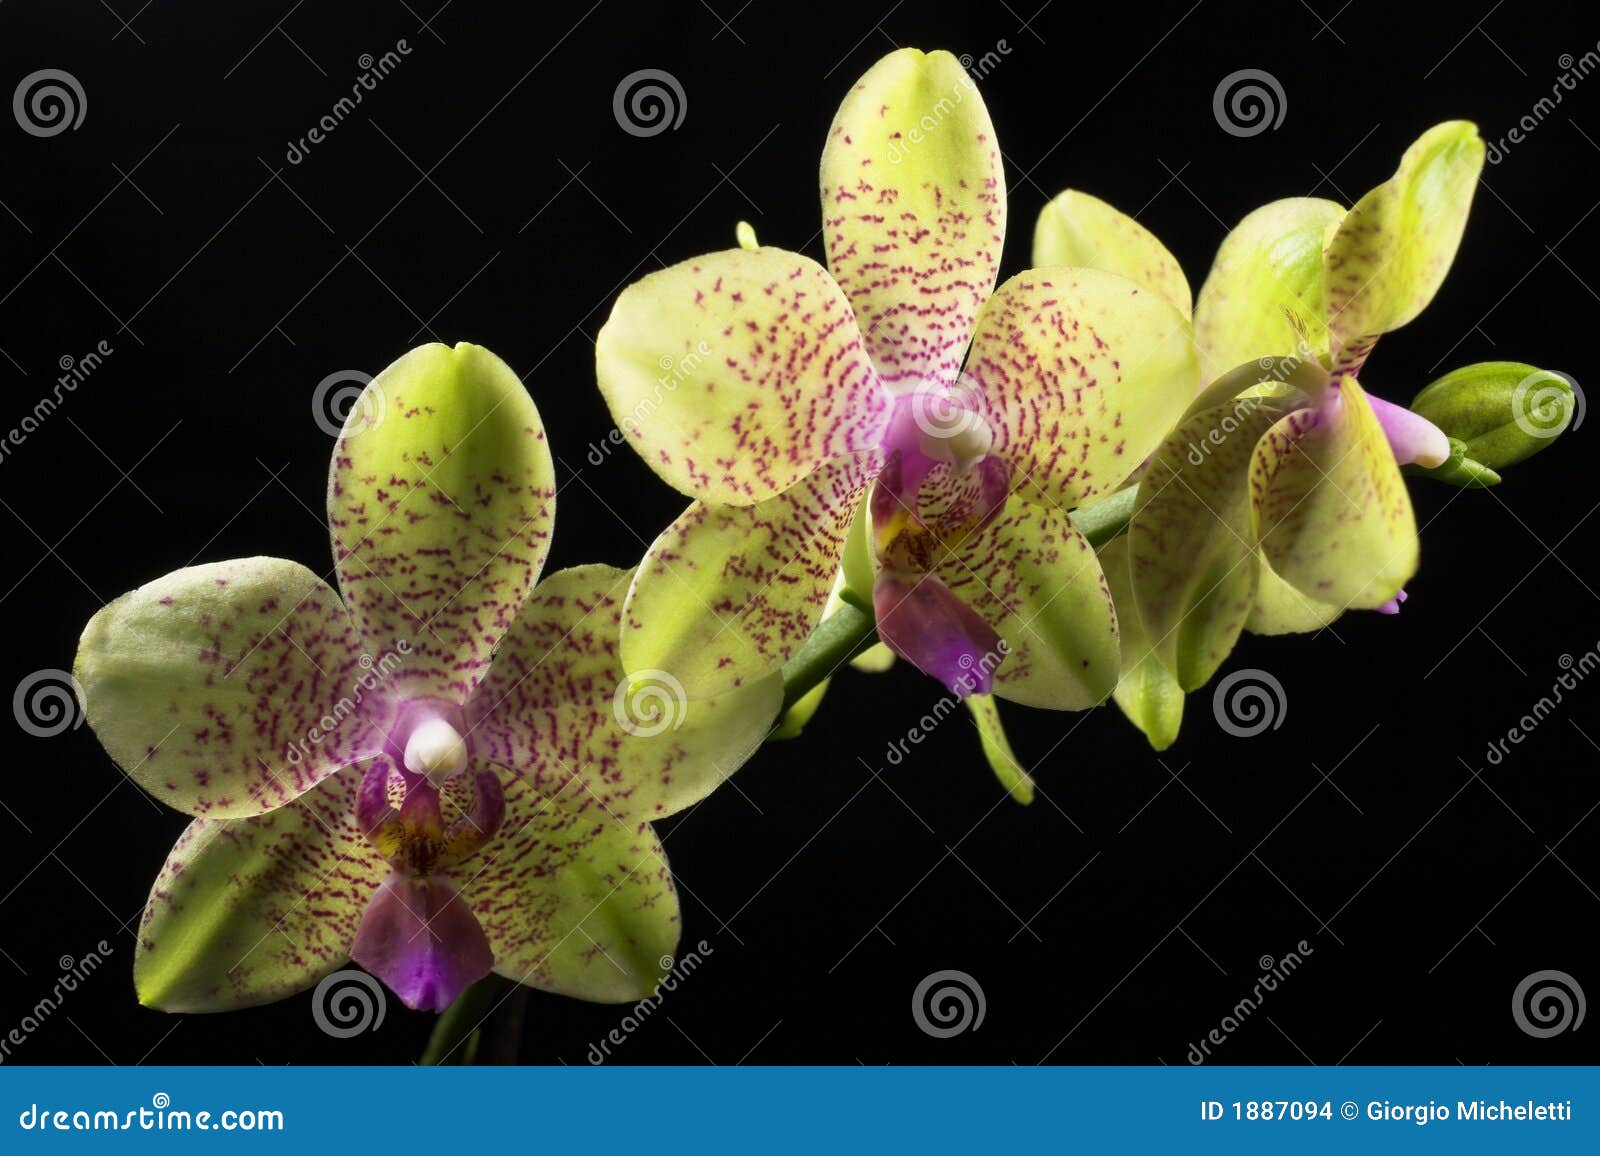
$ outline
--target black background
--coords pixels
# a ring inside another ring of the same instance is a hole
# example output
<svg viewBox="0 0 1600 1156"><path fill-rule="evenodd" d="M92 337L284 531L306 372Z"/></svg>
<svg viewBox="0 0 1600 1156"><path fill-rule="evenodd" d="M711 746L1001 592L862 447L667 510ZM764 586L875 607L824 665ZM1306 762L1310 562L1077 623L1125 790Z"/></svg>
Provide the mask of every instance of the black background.
<svg viewBox="0 0 1600 1156"><path fill-rule="evenodd" d="M1464 116L1498 139L1600 38L1592 4L1347 3L1045 4L803 3L514 6L416 0L330 4L13 0L0 8L0 87L42 67L71 71L88 95L83 126L44 140L0 122L0 348L7 429L50 390L59 362L108 341L114 353L0 468L4 692L37 668L70 667L78 631L102 601L188 562L264 553L329 566L321 503L331 439L312 421L311 391L332 372L377 369L423 339L485 343L523 374L551 432L561 484L553 567L594 560L629 565L682 504L624 447L597 467L584 459L611 426L593 382L592 340L618 290L651 269L731 244L735 220L820 259L816 166L827 123L851 82L896 44L998 57L981 86L1006 154L1011 226L1004 275L1025 267L1033 218L1050 195L1073 185L1137 215L1173 248L1197 288L1225 229L1260 202L1308 193L1349 202L1390 173L1405 145L1432 122ZM1216 726L1209 689L1192 697L1181 741L1159 759L1113 709L1074 716L1007 710L1013 743L1041 786L1031 809L1004 800L961 716L897 767L884 754L939 694L913 672L844 676L809 734L766 749L726 790L663 829L684 892L685 944L708 941L707 963L619 1048L613 1062L1185 1062L1186 1051L1251 991L1260 961L1310 943L1306 965L1216 1052L1216 1062L1563 1062L1595 1059L1600 1021L1545 1041L1523 1034L1511 1016L1512 989L1530 972L1557 967L1600 996L1596 681L1587 682L1497 767L1484 753L1599 637L1591 431L1584 427L1486 493L1415 484L1425 561L1399 618L1351 613L1319 637L1244 640L1228 668L1264 668L1286 689L1280 728L1242 740ZM129 976L134 928L148 886L185 819L140 797L84 728L44 740L7 726L0 770L0 1034L52 987L59 956L81 957L104 938L116 954L6 1062L408 1062L429 1026L394 1003L380 1031L342 1042L315 1029L308 994L245 1014L171 1017L137 1006ZM1363 379L1401 401L1447 368L1500 356L1589 377L1595 372L1600 77L1588 77L1502 163L1488 168L1453 275L1422 319L1384 340ZM625 1010L534 994L522 1057L578 1064ZM987 996L982 1028L945 1040L918 1031L909 1006L917 981L943 967L970 972ZM1220 78L1242 67L1271 71L1287 94L1282 127L1247 139L1222 132L1211 105ZM640 67L671 71L687 94L682 126L645 140L624 133L612 115L613 89ZM298 165L284 154L355 82L361 58L405 38L412 54Z"/></svg>

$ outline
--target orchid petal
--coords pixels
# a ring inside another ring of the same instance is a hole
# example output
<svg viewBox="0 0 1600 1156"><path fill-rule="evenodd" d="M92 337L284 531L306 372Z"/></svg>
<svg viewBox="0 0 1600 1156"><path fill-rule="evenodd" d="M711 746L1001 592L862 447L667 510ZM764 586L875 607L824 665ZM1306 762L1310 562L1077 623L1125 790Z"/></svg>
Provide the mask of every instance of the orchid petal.
<svg viewBox="0 0 1600 1156"><path fill-rule="evenodd" d="M225 1011L273 1001L297 993L345 963L366 905L391 870L355 825L355 797L361 771L353 766L271 813L247 819L199 819L192 822L179 839L153 886L141 923L134 962L134 980L141 1004L173 1012Z"/></svg>
<svg viewBox="0 0 1600 1156"><path fill-rule="evenodd" d="M1259 558L1258 579L1254 602L1244 628L1254 634L1271 636L1295 633L1310 633L1320 630L1338 618L1345 610L1342 606L1319 601L1304 594L1278 576L1262 553Z"/></svg>
<svg viewBox="0 0 1600 1156"><path fill-rule="evenodd" d="M1470 121L1450 121L1432 127L1407 149L1394 176L1362 197L1344 218L1326 245L1326 299L1330 330L1339 367L1354 372L1377 336L1399 328L1417 316L1432 299L1449 271L1463 234L1476 183L1485 160L1485 146Z"/></svg>
<svg viewBox="0 0 1600 1156"><path fill-rule="evenodd" d="M463 343L453 348L433 343L407 353L372 380L351 412L334 452L327 504L340 585L369 650L378 655L406 645L412 656L394 680L409 693L465 701L545 563L554 513L554 473L539 413L514 372L486 349Z"/></svg>
<svg viewBox="0 0 1600 1156"><path fill-rule="evenodd" d="M1274 425L1256 446L1250 478L1257 537L1271 565L1283 579L1307 596L1343 607L1375 608L1392 599L1415 572L1418 561L1417 531L1408 492L1381 427L1356 380L1345 376L1332 383L1318 406L1294 411Z"/></svg>
<svg viewBox="0 0 1600 1156"><path fill-rule="evenodd" d="M1208 383L1237 366L1265 356L1298 354L1308 359L1325 357L1330 346L1325 317L1323 241L1345 212L1334 202L1315 198L1292 198L1269 203L1246 216L1224 239L1198 297L1194 317L1196 341L1200 351L1202 380Z"/></svg>
<svg viewBox="0 0 1600 1156"><path fill-rule="evenodd" d="M1115 687L1118 668L1117 630L1110 596L1092 548L1068 516L1050 507L1013 499L997 519L956 546L935 571L951 592L987 621L1006 644L1004 658L994 673L993 695L1021 704L1059 710L1083 710L1104 700Z"/></svg>
<svg viewBox="0 0 1600 1156"><path fill-rule="evenodd" d="M484 852L485 862L468 861L454 880L493 948L495 972L520 984L596 1002L626 1002L648 997L671 967L680 931L679 905L663 849L649 823L620 822L596 804L578 810L552 804L519 780L507 785L507 823L493 845Z"/></svg>
<svg viewBox="0 0 1600 1156"><path fill-rule="evenodd" d="M878 372L891 389L909 389L930 381L954 382L981 306L996 283L1005 226L1006 203L1002 163L992 122L974 83L952 54L905 48L884 57L861 78L843 102L829 131L821 163L823 231L830 269L851 302Z"/></svg>
<svg viewBox="0 0 1600 1156"><path fill-rule="evenodd" d="M749 507L713 506L697 501L655 540L640 566L625 606L620 645L623 665L630 673L665 672L677 680L691 699L704 698L758 680L780 669L818 623L839 566L850 523L877 467L876 455L861 455L832 462L777 497Z"/></svg>
<svg viewBox="0 0 1600 1156"><path fill-rule="evenodd" d="M876 445L890 400L877 381L848 302L826 270L808 258L771 247L713 253L652 274L622 292L596 342L598 384L619 427L663 480L685 494L713 503L747 505L772 498L802 480L829 459Z"/></svg>
<svg viewBox="0 0 1600 1156"><path fill-rule="evenodd" d="M980 318L966 372L980 393L985 417L995 433L991 454L1007 461L1015 475L1026 476L1044 499L1070 508L1094 496L1111 492L1158 446L1196 392L1198 369L1188 320L1163 298L1114 273L1082 268L1033 270L1015 277L998 289Z"/></svg>
<svg viewBox="0 0 1600 1156"><path fill-rule="evenodd" d="M1003 728L997 704L991 695L973 694L965 697L964 702L971 713L980 738L981 748L991 769L1001 784L1015 801L1024 805L1032 804L1035 794L1035 782L1016 757Z"/></svg>
<svg viewBox="0 0 1600 1156"><path fill-rule="evenodd" d="M1128 535L1131 580L1140 619L1159 658L1187 692L1207 683L1234 647L1253 605L1256 582L1256 545L1251 518L1250 467L1257 440L1285 414L1282 408L1256 396L1193 415L1177 426L1152 459L1141 483Z"/></svg>
<svg viewBox="0 0 1600 1156"><path fill-rule="evenodd" d="M1129 540L1126 535L1113 539L1100 549L1099 556L1116 609L1120 649L1120 674L1113 698L1125 716L1145 735L1153 750L1164 751L1177 739L1182 718L1185 694L1175 675L1161 662L1142 624L1134 595L1129 558Z"/></svg>
<svg viewBox="0 0 1600 1156"><path fill-rule="evenodd" d="M1050 201L1038 217L1033 238L1032 264L1035 268L1068 266L1094 268L1118 274L1162 296L1187 318L1192 312L1192 293L1180 265L1167 248L1142 224L1103 201L1079 190L1067 190Z"/></svg>
<svg viewBox="0 0 1600 1156"><path fill-rule="evenodd" d="M158 799L189 814L217 818L254 816L296 798L339 767L382 748L383 732L356 683L366 675L348 614L331 588L304 566L276 558L250 558L186 568L157 579L106 605L87 624L80 641L74 673L84 691L87 718L107 752L141 786Z"/></svg>
<svg viewBox="0 0 1600 1156"><path fill-rule="evenodd" d="M634 571L590 565L560 571L545 578L528 598L469 707L476 719L470 735L475 753L513 771L546 797L560 796L564 806L598 805L615 816L663 818L699 801L740 767L766 738L783 700L782 675L775 673L713 699L690 701L665 677L630 684L619 659L617 642L624 602Z"/></svg>

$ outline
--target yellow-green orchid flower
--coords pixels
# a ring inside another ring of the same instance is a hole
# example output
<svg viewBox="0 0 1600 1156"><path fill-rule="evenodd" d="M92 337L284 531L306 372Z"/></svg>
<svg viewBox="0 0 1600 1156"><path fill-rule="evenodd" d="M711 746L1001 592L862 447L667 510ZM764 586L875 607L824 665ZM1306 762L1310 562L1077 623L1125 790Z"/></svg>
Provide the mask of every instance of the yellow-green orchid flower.
<svg viewBox="0 0 1600 1156"><path fill-rule="evenodd" d="M513 372L486 349L429 345L408 353L366 386L334 449L327 499L338 591L296 562L260 557L189 567L158 579L105 606L84 629L75 667L92 727L111 756L153 797L195 817L156 880L141 925L133 972L141 1002L170 1011L218 1011L275 1000L307 987L354 956L412 1007L439 1010L490 969L519 982L592 1000L633 1001L653 991L679 938L678 906L663 851L649 823L702 797L758 746L781 702L780 679L761 680L715 701L676 704L670 723L630 714L615 639L631 571L587 565L539 578L549 548L556 487L539 412Z"/></svg>
<svg viewBox="0 0 1600 1156"><path fill-rule="evenodd" d="M1438 466L1451 455L1449 440L1437 426L1403 407L1370 396L1356 379L1379 336L1411 321L1437 292L1459 245L1485 149L1472 124L1454 121L1432 128L1407 150L1395 175L1346 210L1329 201L1306 198L1275 202L1249 215L1224 241L1195 308L1195 328L1206 374L1217 376L1158 450L1142 479L1127 546L1132 590L1153 653L1186 692L1211 678L1244 629L1270 634L1319 628L1350 607L1395 611L1418 562L1417 529L1401 465Z"/></svg>
<svg viewBox="0 0 1600 1156"><path fill-rule="evenodd" d="M1093 268L1037 268L996 287L1007 212L1000 154L984 102L953 55L904 49L883 58L854 87L834 117L821 162L825 269L805 256L769 246L712 253L652 275L623 292L596 343L599 385L613 413L657 474L696 501L649 549L627 599L620 650L627 670L670 670L695 697L750 682L780 668L817 624L842 561L849 592L874 606L879 634L891 649L962 696L989 693L1034 706L1076 710L1104 700L1117 679L1115 616L1097 559L1068 511L1117 488L1157 445L1194 394L1198 365L1185 312L1123 277Z"/></svg>

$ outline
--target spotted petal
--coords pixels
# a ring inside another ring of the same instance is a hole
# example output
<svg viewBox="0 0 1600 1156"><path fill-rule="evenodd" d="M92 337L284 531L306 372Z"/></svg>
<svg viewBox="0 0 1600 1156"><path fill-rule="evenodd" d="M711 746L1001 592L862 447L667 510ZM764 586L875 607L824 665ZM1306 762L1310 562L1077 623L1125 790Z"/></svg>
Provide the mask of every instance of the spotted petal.
<svg viewBox="0 0 1600 1156"><path fill-rule="evenodd" d="M807 257L769 247L714 253L659 271L630 286L619 298L596 343L597 381L618 426L662 479L685 494L714 503L745 505L777 496L833 457L876 445L889 402L874 373L848 302L828 272Z"/></svg>
<svg viewBox="0 0 1600 1156"><path fill-rule="evenodd" d="M1327 356L1329 341L1325 319L1323 241L1345 212L1335 202L1314 198L1292 198L1269 203L1246 216L1224 239L1199 294L1194 316L1196 342L1200 350L1202 378L1207 384L1236 366L1264 357L1295 354L1318 358Z"/></svg>
<svg viewBox="0 0 1600 1156"><path fill-rule="evenodd" d="M393 681L408 693L435 695L462 703L488 665L492 650L536 580L547 554L554 511L554 473L539 414L515 373L489 351L463 342L453 348L433 343L408 352L371 382L351 412L334 452L327 502L340 587L374 656L408 646L412 656Z"/></svg>
<svg viewBox="0 0 1600 1156"><path fill-rule="evenodd" d="M335 769L382 747L381 707L355 685L366 673L349 617L334 591L307 568L281 559L259 557L191 567L166 575L106 605L89 621L81 638L74 672L85 695L88 720L110 755L133 779L162 802L193 815L225 819L260 814L305 792Z"/></svg>
<svg viewBox="0 0 1600 1156"><path fill-rule="evenodd" d="M663 672L627 680L617 650L623 603L634 573L600 564L558 571L543 580L528 599L470 705L477 720L470 733L474 752L516 772L539 793L571 806L595 803L612 815L644 818L664 817L700 800L741 766L768 735L783 699L782 675L777 673L709 700L688 701L683 688Z"/></svg>
<svg viewBox="0 0 1600 1156"><path fill-rule="evenodd" d="M188 825L156 880L143 915L134 962L134 980L141 1004L173 1012L225 1011L274 1001L303 990L345 963L366 904L390 870L356 828L354 799L361 771L353 766L275 811L246 820L199 819Z"/></svg>
<svg viewBox="0 0 1600 1156"><path fill-rule="evenodd" d="M1257 580L1256 551L1249 486L1250 467L1257 440L1285 415L1283 409L1260 397L1244 397L1232 404L1201 411L1178 425L1154 456L1142 480L1128 535L1131 582L1141 621L1162 664L1174 674L1185 692L1204 686L1234 647L1253 605Z"/></svg>
<svg viewBox="0 0 1600 1156"><path fill-rule="evenodd" d="M1344 607L1376 609L1395 597L1416 569L1418 560L1417 532L1409 496L1382 429L1358 383L1347 376L1332 382L1319 405L1293 412L1273 426L1257 445L1250 480L1258 539L1271 566L1288 583L1314 599Z"/></svg>
<svg viewBox="0 0 1600 1156"><path fill-rule="evenodd" d="M952 54L905 48L884 57L860 79L840 107L828 134L821 165L823 232L830 270L850 299L878 373L893 389L909 389L927 381L954 382L981 306L996 283L1005 226L1006 203L1002 163L992 123L974 83Z"/></svg>
<svg viewBox="0 0 1600 1156"><path fill-rule="evenodd" d="M1432 127L1407 149L1394 176L1362 197L1344 218L1326 246L1326 303L1335 353L1342 367L1354 372L1377 336L1407 324L1427 306L1444 280L1463 235L1476 183L1485 159L1485 146L1471 122L1451 121Z"/></svg>
<svg viewBox="0 0 1600 1156"><path fill-rule="evenodd" d="M1013 498L997 519L956 546L936 568L937 577L997 632L1007 649L994 674L993 695L1025 705L1061 710L1083 710L1104 700L1116 685L1118 666L1116 622L1110 596L1092 548L1068 516L1050 507Z"/></svg>
<svg viewBox="0 0 1600 1156"><path fill-rule="evenodd" d="M507 786L507 817L501 833L479 859L467 861L458 871L455 882L485 932L493 951L495 972L514 981L561 994L599 1002L627 1002L647 997L670 969L680 930L678 902L663 849L649 823L619 822L597 805L578 810L553 805L521 781Z"/></svg>
<svg viewBox="0 0 1600 1156"><path fill-rule="evenodd" d="M994 431L993 453L1036 487L1042 498L1068 508L1116 488L1161 442L1197 390L1197 363L1187 319L1163 297L1113 273L1080 268L1032 270L1010 280L995 293L980 319L966 371L981 396L984 414Z"/></svg>
<svg viewBox="0 0 1600 1156"><path fill-rule="evenodd" d="M1186 317L1192 313L1192 293L1181 268L1169 250L1142 224L1098 198L1076 190L1066 190L1047 204L1037 220L1033 239L1032 264L1035 268L1068 266L1085 267L1117 273L1162 296Z"/></svg>
<svg viewBox="0 0 1600 1156"><path fill-rule="evenodd" d="M1141 620L1135 599L1130 570L1128 535L1123 535L1108 542L1098 553L1116 607L1120 649L1120 674L1113 698L1124 714L1145 736L1154 750L1165 750L1177 739L1182 717L1185 694L1175 675L1160 661Z"/></svg>
<svg viewBox="0 0 1600 1156"><path fill-rule="evenodd" d="M623 666L631 673L666 672L679 682L691 699L711 697L733 687L751 684L779 669L819 621L840 562L848 527L876 468L876 454L834 461L777 497L749 507L713 506L697 501L655 540L642 562L626 601L620 644Z"/></svg>

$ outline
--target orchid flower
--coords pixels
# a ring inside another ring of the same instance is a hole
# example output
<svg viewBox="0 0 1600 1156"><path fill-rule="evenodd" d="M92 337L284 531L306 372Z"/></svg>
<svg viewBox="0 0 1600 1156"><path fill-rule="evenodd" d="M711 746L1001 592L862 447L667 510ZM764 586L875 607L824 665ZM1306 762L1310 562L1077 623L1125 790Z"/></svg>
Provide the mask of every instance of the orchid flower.
<svg viewBox="0 0 1600 1156"><path fill-rule="evenodd" d="M1185 313L1119 275L1092 268L1037 268L996 287L1007 211L1001 159L990 118L971 80L951 54L902 49L877 62L844 99L828 134L820 171L827 267L774 246L716 252L650 275L622 293L597 341L598 382L614 416L654 471L695 501L650 547L627 598L620 643L626 670L667 669L697 698L778 671L817 624L842 564L848 599L874 607L879 635L892 650L960 695L991 693L1028 705L1075 710L1101 702L1117 680L1116 620L1098 561L1068 514L1080 503L1115 490L1158 444L1195 392L1198 366Z"/></svg>
<svg viewBox="0 0 1600 1156"><path fill-rule="evenodd" d="M1310 197L1275 202L1250 214L1224 240L1195 309L1195 329L1209 386L1157 451L1141 481L1126 548L1133 597L1152 653L1186 692L1210 679L1245 628L1264 635L1318 629L1350 607L1395 611L1418 564L1417 528L1400 466L1439 466L1452 452L1446 433L1416 413L1368 394L1357 379L1378 338L1415 318L1436 294L1459 245L1485 148L1473 125L1454 121L1433 127L1407 150L1396 173L1349 208Z"/></svg>
<svg viewBox="0 0 1600 1156"><path fill-rule="evenodd" d="M591 1000L626 1001L651 993L678 940L679 910L663 851L650 823L704 796L756 748L779 707L779 680L757 681L718 700L678 705L670 720L631 708L649 690L624 681L614 641L631 572L597 565L559 571L540 581L554 516L554 470L537 409L512 370L485 349L464 344L416 348L371 381L350 413L333 454L327 503L339 593L309 569L276 557L196 565L164 576L106 605L85 627L75 665L93 730L125 773L157 799L194 817L157 878L141 923L133 973L141 1002L170 1011L218 1011L275 1000L305 988L353 957L413 1008L439 1010L490 970L519 982Z"/></svg>

